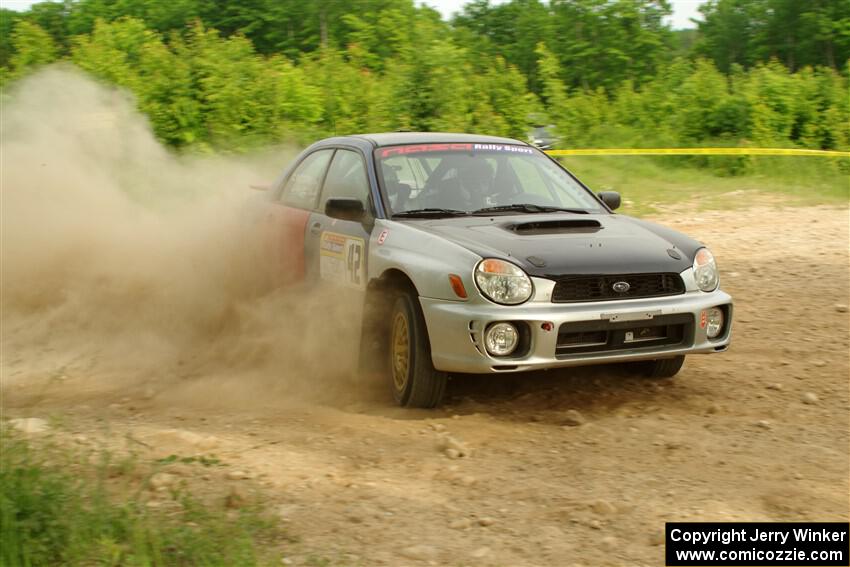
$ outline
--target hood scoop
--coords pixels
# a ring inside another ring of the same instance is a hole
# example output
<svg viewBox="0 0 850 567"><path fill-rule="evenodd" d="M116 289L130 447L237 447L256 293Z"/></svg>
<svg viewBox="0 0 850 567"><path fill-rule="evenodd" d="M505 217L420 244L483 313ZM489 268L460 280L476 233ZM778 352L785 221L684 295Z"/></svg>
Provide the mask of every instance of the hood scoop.
<svg viewBox="0 0 850 567"><path fill-rule="evenodd" d="M519 235L542 235L565 234L588 233L594 233L602 229L602 225L599 221L591 219L558 219L505 225L504 228Z"/></svg>

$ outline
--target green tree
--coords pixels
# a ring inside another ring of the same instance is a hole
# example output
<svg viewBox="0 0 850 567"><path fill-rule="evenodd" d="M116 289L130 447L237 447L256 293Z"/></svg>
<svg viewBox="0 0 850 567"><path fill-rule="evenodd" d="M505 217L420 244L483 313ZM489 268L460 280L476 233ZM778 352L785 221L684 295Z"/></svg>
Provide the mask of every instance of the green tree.
<svg viewBox="0 0 850 567"><path fill-rule="evenodd" d="M539 0L515 0L503 4L491 5L488 0L476 0L465 6L463 12L457 15L452 23L460 32L460 43L468 49L479 50L479 55L492 57L494 53L502 57L509 63L517 67L525 76L531 89L539 93L541 86L538 80L538 56L536 52L537 45L542 42L549 44L553 43L553 19L547 7ZM471 32L471 36L464 36L463 31Z"/></svg>
<svg viewBox="0 0 850 567"><path fill-rule="evenodd" d="M567 121L567 108L568 100L566 87L559 77L560 69L557 59L547 48L545 44L541 43L535 48L538 56L539 78L541 85L541 94L546 113L559 126L565 126Z"/></svg>
<svg viewBox="0 0 850 567"><path fill-rule="evenodd" d="M765 24L767 8L766 0L710 0L699 8L703 18L698 24L699 34L695 49L696 53L713 60L720 70L728 73L733 65L751 66L757 59L757 46Z"/></svg>
<svg viewBox="0 0 850 567"><path fill-rule="evenodd" d="M673 37L663 18L672 12L668 0L552 0L551 7L553 11L556 41L551 47L558 57L561 67L561 75L567 85L587 88L602 86L611 89L627 79L640 83L650 79L669 58Z"/></svg>
<svg viewBox="0 0 850 567"><path fill-rule="evenodd" d="M72 4L70 0L64 0L60 2L49 1L39 2L31 5L28 11L24 14L24 18L42 28L49 34L60 53L65 54L69 46L68 20L68 16L72 8Z"/></svg>
<svg viewBox="0 0 850 567"><path fill-rule="evenodd" d="M734 63L747 67L776 58L793 71L808 65L825 65L837 69L850 58L850 1L810 0L803 2L796 0L710 0L699 8L704 19L699 24L699 39L695 49L698 54L712 58L723 72L728 72Z"/></svg>
<svg viewBox="0 0 850 567"><path fill-rule="evenodd" d="M14 50L12 43L12 35L15 25L21 17L21 13L4 8L0 8L0 67L8 67Z"/></svg>
<svg viewBox="0 0 850 567"><path fill-rule="evenodd" d="M10 62L13 77L19 76L32 69L54 61L57 57L57 48L51 36L38 25L22 19L13 27L11 42L14 52L10 58Z"/></svg>

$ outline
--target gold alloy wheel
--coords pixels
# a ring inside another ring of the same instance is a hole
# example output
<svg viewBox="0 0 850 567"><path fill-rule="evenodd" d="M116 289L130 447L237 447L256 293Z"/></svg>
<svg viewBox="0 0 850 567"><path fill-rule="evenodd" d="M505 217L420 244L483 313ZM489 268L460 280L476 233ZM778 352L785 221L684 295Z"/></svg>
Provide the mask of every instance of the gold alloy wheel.
<svg viewBox="0 0 850 567"><path fill-rule="evenodd" d="M397 313L393 321L392 344L392 374L394 385L398 392L403 392L408 378L410 359L409 328L408 320L404 313Z"/></svg>

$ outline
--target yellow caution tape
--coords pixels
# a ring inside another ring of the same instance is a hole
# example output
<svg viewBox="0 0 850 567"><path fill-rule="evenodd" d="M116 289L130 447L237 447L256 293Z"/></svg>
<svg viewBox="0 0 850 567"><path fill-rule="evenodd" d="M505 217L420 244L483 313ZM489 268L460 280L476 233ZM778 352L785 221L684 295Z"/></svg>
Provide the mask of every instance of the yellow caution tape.
<svg viewBox="0 0 850 567"><path fill-rule="evenodd" d="M850 151L814 150L800 149L764 148L651 148L619 149L612 148L608 149L572 149L550 150L546 151L547 155L556 156L607 155L755 155L788 156L850 157Z"/></svg>

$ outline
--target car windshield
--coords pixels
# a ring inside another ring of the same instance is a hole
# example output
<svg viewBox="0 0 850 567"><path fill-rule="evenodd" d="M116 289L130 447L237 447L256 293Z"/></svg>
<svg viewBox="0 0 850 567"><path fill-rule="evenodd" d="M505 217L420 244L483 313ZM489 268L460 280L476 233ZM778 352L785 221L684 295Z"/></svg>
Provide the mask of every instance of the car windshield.
<svg viewBox="0 0 850 567"><path fill-rule="evenodd" d="M562 209L577 213L596 213L604 210L590 192L560 167L534 148L518 145L479 143L437 143L401 145L378 148L375 152L378 168L392 214L405 214L412 216L418 212L428 216L483 212L548 212Z"/></svg>

